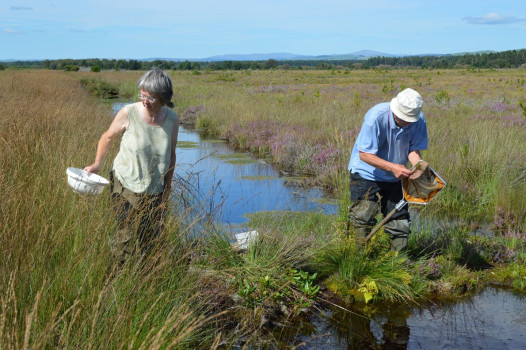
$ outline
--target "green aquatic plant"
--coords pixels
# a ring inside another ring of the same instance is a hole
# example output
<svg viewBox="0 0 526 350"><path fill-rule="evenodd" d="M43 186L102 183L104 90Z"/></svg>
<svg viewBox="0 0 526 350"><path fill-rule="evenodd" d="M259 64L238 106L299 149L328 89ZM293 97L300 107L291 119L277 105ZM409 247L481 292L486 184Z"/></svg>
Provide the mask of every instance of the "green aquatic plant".
<svg viewBox="0 0 526 350"><path fill-rule="evenodd" d="M512 281L512 287L520 291L526 291L526 266L523 265L525 264L512 264L510 267L511 273L510 273Z"/></svg>
<svg viewBox="0 0 526 350"><path fill-rule="evenodd" d="M256 175L252 176L242 176L241 179L244 180L249 180L260 181L271 180L278 179L274 176Z"/></svg>
<svg viewBox="0 0 526 350"><path fill-rule="evenodd" d="M186 149L190 149L199 147L199 143L191 141L178 141L177 146L177 148Z"/></svg>
<svg viewBox="0 0 526 350"><path fill-rule="evenodd" d="M366 301L382 299L384 300L409 302L417 299L422 291L421 286L418 282L413 286L413 279L406 255L382 251L378 252L373 249L363 249L352 242L342 241L336 243L329 247L316 258L316 263L319 267L319 272L328 277L325 283L331 290L342 295L352 295L354 290L360 292Z"/></svg>
<svg viewBox="0 0 526 350"><path fill-rule="evenodd" d="M292 279L299 288L300 291L304 293L305 297L309 299L314 299L321 288L315 284L317 273L311 274L309 272L300 270L292 269L291 271L292 275Z"/></svg>
<svg viewBox="0 0 526 350"><path fill-rule="evenodd" d="M235 165L240 165L251 164L257 162L257 160L253 158L248 154L242 153L233 153L231 154L225 154L213 155L213 157L220 159L226 162L227 163Z"/></svg>
<svg viewBox="0 0 526 350"><path fill-rule="evenodd" d="M243 165L252 164L257 162L257 160L249 158L246 158L242 159L231 159L224 161L227 163L234 165Z"/></svg>

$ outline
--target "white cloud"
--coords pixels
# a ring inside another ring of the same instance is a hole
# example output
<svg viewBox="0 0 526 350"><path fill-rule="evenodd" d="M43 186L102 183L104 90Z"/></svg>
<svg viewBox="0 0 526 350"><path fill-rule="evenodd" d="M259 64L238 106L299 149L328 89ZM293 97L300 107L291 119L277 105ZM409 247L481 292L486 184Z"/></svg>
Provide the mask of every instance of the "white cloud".
<svg viewBox="0 0 526 350"><path fill-rule="evenodd" d="M503 16L497 13L489 13L482 17L466 17L462 18L468 23L471 24L488 25L507 24L521 22L525 22L526 19L522 18L519 18L511 16Z"/></svg>
<svg viewBox="0 0 526 350"><path fill-rule="evenodd" d="M11 35L22 35L26 33L24 32L16 29L10 28L4 28L3 31L3 33Z"/></svg>

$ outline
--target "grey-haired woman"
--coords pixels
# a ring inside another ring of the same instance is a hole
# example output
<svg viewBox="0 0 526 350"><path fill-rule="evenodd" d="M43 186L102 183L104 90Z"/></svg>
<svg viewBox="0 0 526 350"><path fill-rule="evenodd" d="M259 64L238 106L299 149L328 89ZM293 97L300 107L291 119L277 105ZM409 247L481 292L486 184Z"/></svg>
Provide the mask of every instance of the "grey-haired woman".
<svg viewBox="0 0 526 350"><path fill-rule="evenodd" d="M154 68L141 76L138 82L139 102L127 105L118 112L109 128L100 138L94 163L83 168L88 173L95 173L99 172L113 140L122 134L119 152L114 160L110 176L113 203L118 229L112 240L112 251L115 257L123 263L136 248L145 253L150 250L159 234L163 211L169 197L176 159L175 150L177 142L179 123L178 115L171 109L175 106L171 101L173 95L172 84L168 75L160 69Z"/></svg>

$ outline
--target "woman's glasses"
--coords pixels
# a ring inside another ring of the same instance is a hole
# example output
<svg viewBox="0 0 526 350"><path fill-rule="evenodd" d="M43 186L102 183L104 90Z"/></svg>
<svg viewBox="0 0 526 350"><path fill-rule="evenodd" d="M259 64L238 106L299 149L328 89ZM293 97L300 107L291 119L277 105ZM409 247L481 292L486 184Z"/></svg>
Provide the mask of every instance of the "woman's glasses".
<svg viewBox="0 0 526 350"><path fill-rule="evenodd" d="M158 100L157 99L149 96L144 95L140 93L139 92L138 97L141 100L145 100L150 103L154 103Z"/></svg>

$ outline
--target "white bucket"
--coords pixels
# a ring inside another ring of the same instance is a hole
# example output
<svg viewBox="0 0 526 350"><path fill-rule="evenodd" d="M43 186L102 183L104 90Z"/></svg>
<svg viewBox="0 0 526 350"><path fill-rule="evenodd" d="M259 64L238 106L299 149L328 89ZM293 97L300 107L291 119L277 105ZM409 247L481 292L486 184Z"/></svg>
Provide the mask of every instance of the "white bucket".
<svg viewBox="0 0 526 350"><path fill-rule="evenodd" d="M109 181L103 177L93 173L91 173L88 176L84 170L72 167L68 167L66 173L68 176L68 183L73 190L77 193L82 194L96 195L100 194L103 190L109 183Z"/></svg>

